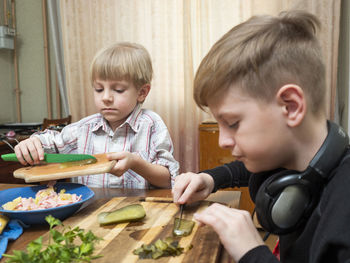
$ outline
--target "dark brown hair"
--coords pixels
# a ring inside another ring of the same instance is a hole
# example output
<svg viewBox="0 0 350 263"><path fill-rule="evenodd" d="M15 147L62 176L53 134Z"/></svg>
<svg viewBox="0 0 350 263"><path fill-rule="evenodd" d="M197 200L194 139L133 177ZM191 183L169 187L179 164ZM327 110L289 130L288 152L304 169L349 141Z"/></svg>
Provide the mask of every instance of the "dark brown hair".
<svg viewBox="0 0 350 263"><path fill-rule="evenodd" d="M325 112L325 68L322 60L321 49L316 36L316 31L320 26L319 20L313 15L307 12L294 10L281 13L277 16L255 16L233 28L217 41L202 61L197 71L194 82L194 98L198 106L203 108L208 105L208 100L220 92L226 91L233 83L244 92L255 98L269 101L273 99L279 88L286 84L295 84L300 86L306 95L308 106L313 113Z"/></svg>

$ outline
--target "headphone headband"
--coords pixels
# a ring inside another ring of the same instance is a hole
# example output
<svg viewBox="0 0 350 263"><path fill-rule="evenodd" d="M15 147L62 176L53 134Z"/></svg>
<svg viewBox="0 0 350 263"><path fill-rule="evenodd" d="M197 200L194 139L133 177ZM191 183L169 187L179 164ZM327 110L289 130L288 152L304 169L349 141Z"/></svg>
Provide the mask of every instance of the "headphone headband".
<svg viewBox="0 0 350 263"><path fill-rule="evenodd" d="M336 166L345 152L347 148L349 143L349 139L347 135L342 128L333 122L327 120L328 132L327 137L318 151L308 166L312 168L320 175L325 179L327 178L330 173Z"/></svg>

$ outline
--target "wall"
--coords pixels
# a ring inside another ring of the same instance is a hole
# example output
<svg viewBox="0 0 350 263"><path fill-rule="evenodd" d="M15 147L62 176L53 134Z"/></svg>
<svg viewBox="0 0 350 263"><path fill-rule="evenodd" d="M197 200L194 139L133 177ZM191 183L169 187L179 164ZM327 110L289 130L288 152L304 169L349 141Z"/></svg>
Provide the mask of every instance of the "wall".
<svg viewBox="0 0 350 263"><path fill-rule="evenodd" d="M40 122L47 116L46 91L45 66L44 53L43 27L42 8L42 1L38 0L16 0L17 49L18 59L19 85L21 92L21 108L22 122ZM13 51L0 49L0 123L11 122L17 122L16 115L16 100L14 91L15 87L13 56ZM51 86L52 92L54 117L57 115L55 111L55 77L51 77ZM54 69L52 58L51 61L51 73ZM1 3L0 12L3 14L2 0ZM49 44L49 50L52 50ZM1 24L4 24L2 19Z"/></svg>
<svg viewBox="0 0 350 263"><path fill-rule="evenodd" d="M15 120L15 98L13 90L14 89L13 82L14 84L13 77L13 72L12 51L4 49L0 49L0 107L0 123L4 122L13 121Z"/></svg>

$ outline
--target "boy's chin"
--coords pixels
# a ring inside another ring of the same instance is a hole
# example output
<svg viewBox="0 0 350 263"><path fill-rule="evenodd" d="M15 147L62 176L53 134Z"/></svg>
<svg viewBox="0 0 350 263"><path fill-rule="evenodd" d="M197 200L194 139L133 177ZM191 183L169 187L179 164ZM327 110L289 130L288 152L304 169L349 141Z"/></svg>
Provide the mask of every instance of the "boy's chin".
<svg viewBox="0 0 350 263"><path fill-rule="evenodd" d="M263 169L263 168L255 164L254 164L247 162L243 162L247 170L252 173L258 173L264 170Z"/></svg>
<svg viewBox="0 0 350 263"><path fill-rule="evenodd" d="M101 113L104 118L105 119L109 122L114 122L119 121L119 117L118 119L115 115L106 113Z"/></svg>
<svg viewBox="0 0 350 263"><path fill-rule="evenodd" d="M281 167L274 167L263 165L244 163L245 166L248 171L252 173L259 173L263 172L270 171L280 168Z"/></svg>
<svg viewBox="0 0 350 263"><path fill-rule="evenodd" d="M112 126L112 125L116 125L118 126L122 124L126 119L126 118L123 119L117 118L114 116L107 115L103 115L104 119L108 122L108 124Z"/></svg>

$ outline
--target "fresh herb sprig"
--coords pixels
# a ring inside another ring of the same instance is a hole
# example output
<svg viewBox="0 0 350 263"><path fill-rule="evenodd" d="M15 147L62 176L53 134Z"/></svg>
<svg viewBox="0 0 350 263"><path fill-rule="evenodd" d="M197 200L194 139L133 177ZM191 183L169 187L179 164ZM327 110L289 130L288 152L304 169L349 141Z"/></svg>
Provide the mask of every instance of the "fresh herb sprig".
<svg viewBox="0 0 350 263"><path fill-rule="evenodd" d="M3 256L8 257L7 263L25 263L29 262L44 263L79 262L91 262L91 260L101 257L101 255L93 255L95 244L101 240L101 238L97 237L89 230L86 234L84 230L78 227L73 228L64 226L60 220L49 215L45 219L50 226L48 245L43 244L43 240L42 236L31 242L27 246L26 251L14 250L13 255L3 254ZM54 226L62 225L63 228L61 232L54 229ZM79 237L78 241L75 240Z"/></svg>

